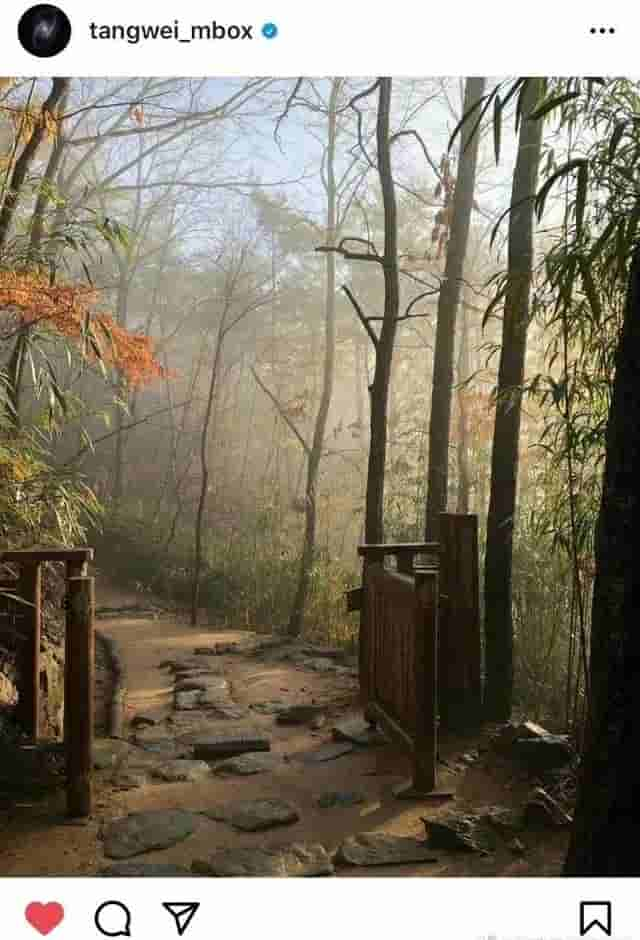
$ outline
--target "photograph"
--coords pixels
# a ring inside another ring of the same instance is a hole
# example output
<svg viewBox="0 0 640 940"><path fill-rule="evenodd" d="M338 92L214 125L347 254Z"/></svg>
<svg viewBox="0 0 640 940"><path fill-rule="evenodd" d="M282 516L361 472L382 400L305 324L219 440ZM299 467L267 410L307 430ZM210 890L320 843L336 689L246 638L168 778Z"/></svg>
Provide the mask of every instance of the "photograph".
<svg viewBox="0 0 640 940"><path fill-rule="evenodd" d="M640 580L632 546L640 515L640 80L634 77L413 75L373 75L257 76L223 76L78 76L63 57L76 28L58 8L40 4L23 15L16 35L39 70L71 74L0 77L0 878L188 878L195 897L202 878L554 879L640 876L640 682ZM98 43L181 42L169 14L164 27L92 25L82 48ZM201 40L280 42L282 21L243 26L211 22ZM131 936L129 908L104 888L94 927L101 936ZM24 915L41 936L60 925L62 907L41 890ZM580 906L581 932L611 936L611 923L588 904L607 904L607 893ZM165 903L181 937L196 910Z"/></svg>

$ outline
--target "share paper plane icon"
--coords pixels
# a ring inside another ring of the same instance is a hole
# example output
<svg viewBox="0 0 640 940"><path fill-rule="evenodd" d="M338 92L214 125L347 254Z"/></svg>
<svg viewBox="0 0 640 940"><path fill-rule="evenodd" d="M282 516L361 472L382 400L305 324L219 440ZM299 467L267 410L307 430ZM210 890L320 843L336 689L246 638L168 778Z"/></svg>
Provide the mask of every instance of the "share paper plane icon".
<svg viewBox="0 0 640 940"><path fill-rule="evenodd" d="M178 935L183 936L200 906L200 902L163 902L163 906L174 918Z"/></svg>

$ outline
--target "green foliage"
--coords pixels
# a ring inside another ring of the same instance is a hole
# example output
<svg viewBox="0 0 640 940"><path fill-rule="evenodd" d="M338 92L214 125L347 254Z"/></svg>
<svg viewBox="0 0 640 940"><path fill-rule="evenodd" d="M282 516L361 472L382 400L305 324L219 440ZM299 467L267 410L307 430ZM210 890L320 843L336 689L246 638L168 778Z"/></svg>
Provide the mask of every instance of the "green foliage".
<svg viewBox="0 0 640 940"><path fill-rule="evenodd" d="M208 612L209 622L234 627L271 631L286 626L298 579L298 559L291 556L278 533L276 514L264 508L253 520L246 519L235 537L207 529L200 592L200 606ZM169 546L166 539L171 521L160 519L155 525L141 516L140 507L121 504L117 510L109 506L104 524L92 531L91 540L95 546L98 566L116 581L154 593L181 608L188 607L191 595L192 534L187 525L177 532ZM345 613L344 592L353 585L353 573L340 563L319 554L312 573L305 625L305 636L325 643L333 642L352 647L355 633L353 618Z"/></svg>

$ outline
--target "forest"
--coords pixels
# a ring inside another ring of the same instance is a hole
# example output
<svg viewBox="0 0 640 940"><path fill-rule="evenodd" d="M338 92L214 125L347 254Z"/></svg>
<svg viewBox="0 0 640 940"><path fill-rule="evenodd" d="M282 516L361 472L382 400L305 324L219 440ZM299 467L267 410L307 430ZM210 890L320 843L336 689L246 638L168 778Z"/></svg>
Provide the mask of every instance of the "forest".
<svg viewBox="0 0 640 940"><path fill-rule="evenodd" d="M577 755L571 793L573 821L564 874L638 874L633 848L639 813L634 808L638 641L632 627L638 585L630 552L638 506L640 291L640 83L626 78L49 78L0 78L0 550L89 545L95 548L97 571L119 587L183 613L190 629L256 631L357 654L359 621L344 600L362 579L358 545L437 541L441 512L478 516L484 722L529 720L568 740ZM0 737L8 734L17 678L10 637L0 625ZM45 565L45 598L55 598L59 574Z"/></svg>

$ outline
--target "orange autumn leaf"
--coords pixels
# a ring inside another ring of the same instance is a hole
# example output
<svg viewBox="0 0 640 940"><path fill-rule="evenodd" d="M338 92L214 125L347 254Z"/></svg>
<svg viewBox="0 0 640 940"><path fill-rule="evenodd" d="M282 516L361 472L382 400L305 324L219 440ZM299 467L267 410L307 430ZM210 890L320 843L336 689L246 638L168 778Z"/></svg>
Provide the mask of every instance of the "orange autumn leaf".
<svg viewBox="0 0 640 940"><path fill-rule="evenodd" d="M109 314L93 313L92 309L98 299L97 290L83 285L51 284L44 274L0 271L0 311L14 313L24 325L41 324L52 328L62 335L77 340L82 339L86 324L103 360L113 365L123 374L132 386L165 376L165 372L154 356L152 340L147 336L134 333L122 327ZM92 349L86 354L93 362L98 357Z"/></svg>

